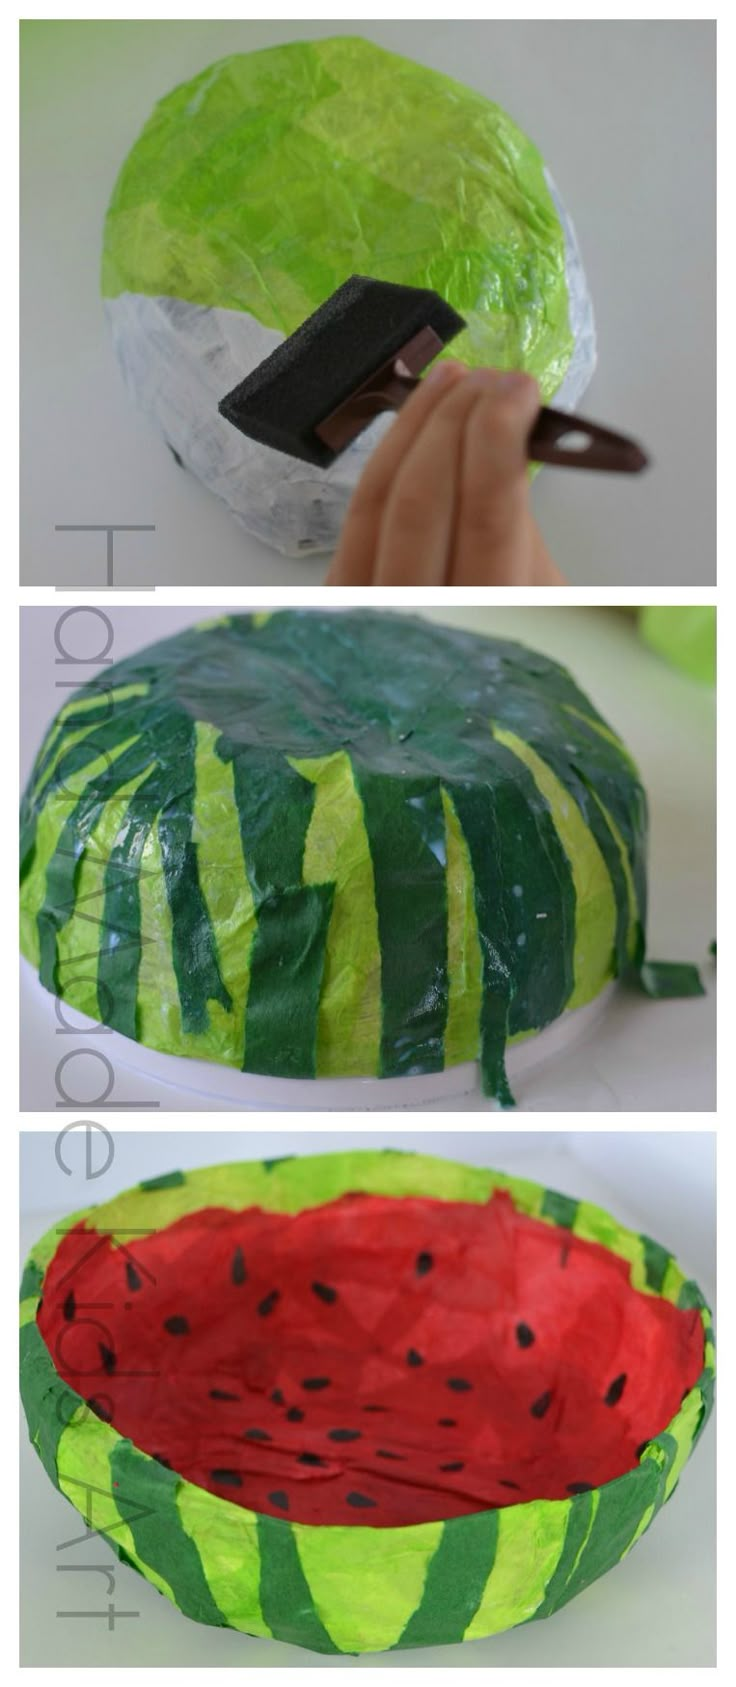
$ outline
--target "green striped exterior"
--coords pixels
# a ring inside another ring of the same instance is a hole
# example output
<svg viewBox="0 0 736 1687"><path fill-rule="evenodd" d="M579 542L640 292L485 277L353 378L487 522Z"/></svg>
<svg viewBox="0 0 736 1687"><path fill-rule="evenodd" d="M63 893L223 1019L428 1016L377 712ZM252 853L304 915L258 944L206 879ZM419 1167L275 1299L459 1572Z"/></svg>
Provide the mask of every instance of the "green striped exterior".
<svg viewBox="0 0 736 1687"><path fill-rule="evenodd" d="M44 985L80 1011L155 1049L282 1077L402 1076L480 1059L486 1093L508 1102L504 1048L596 997L608 981L643 962L646 909L646 803L627 751L561 667L519 645L433 626L407 615L287 611L273 616L231 616L178 635L114 666L68 701L41 746L22 804L21 942Z"/></svg>
<svg viewBox="0 0 736 1687"><path fill-rule="evenodd" d="M633 1286L699 1312L704 1332L703 1371L670 1424L647 1445L636 1469L614 1482L564 1501L537 1501L441 1522L388 1529L302 1525L255 1514L201 1490L134 1448L60 1380L35 1322L44 1276L60 1237L56 1229L40 1240L26 1266L21 1293L21 1390L32 1441L54 1483L123 1557L191 1618L258 1636L274 1636L322 1653L354 1653L462 1642L553 1614L627 1554L672 1492L712 1408L715 1363L711 1317L701 1293L666 1250L621 1226L603 1210L515 1177L386 1149L215 1167L156 1179L68 1220L63 1230L80 1221L127 1244L137 1228L148 1233L206 1205L293 1212L354 1192L485 1202L495 1188L508 1191L519 1210L604 1245L629 1262Z"/></svg>
<svg viewBox="0 0 736 1687"><path fill-rule="evenodd" d="M470 88L353 35L283 45L223 59L161 98L120 170L106 218L102 266L102 293L111 300L125 294L182 299L199 306L246 312L264 327L288 336L352 274L438 291L468 324L452 350L471 364L526 368L538 378L546 398L559 388L573 353L563 231L537 148L501 108Z"/></svg>

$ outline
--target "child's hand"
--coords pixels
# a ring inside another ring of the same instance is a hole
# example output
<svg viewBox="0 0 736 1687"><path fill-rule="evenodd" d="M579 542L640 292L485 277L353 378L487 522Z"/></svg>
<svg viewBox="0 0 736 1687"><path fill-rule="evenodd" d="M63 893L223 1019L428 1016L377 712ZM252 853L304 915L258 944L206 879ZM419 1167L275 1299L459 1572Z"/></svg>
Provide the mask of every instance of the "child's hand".
<svg viewBox="0 0 736 1687"><path fill-rule="evenodd" d="M468 371L465 365L444 361L436 365L411 396L371 458L353 496L326 583L336 585L556 585L565 584L546 551L530 512L526 440L540 406L538 386L530 376L486 370Z"/></svg>

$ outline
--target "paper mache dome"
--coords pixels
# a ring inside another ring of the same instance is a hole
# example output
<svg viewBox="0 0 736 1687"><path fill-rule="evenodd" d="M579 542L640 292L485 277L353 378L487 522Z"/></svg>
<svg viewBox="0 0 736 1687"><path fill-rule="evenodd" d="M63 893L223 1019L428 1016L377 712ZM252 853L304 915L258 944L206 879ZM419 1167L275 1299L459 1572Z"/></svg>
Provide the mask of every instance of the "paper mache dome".
<svg viewBox="0 0 736 1687"><path fill-rule="evenodd" d="M537 149L500 107L469 88L354 36L290 44L225 58L161 99L119 172L104 231L102 289L115 349L130 393L183 464L219 496L249 531L288 555L330 550L336 541L350 495L388 418L381 417L325 471L246 439L218 414L218 402L354 273L437 291L468 323L451 351L472 365L524 368L538 378L544 400L573 409L595 368L595 340L591 304L571 223Z"/></svg>

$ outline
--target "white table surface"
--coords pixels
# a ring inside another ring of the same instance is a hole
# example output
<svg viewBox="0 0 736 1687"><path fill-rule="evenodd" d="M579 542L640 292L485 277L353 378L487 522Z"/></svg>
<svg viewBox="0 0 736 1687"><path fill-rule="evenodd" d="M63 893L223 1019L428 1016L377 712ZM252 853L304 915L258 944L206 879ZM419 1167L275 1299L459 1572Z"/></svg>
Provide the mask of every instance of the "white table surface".
<svg viewBox="0 0 736 1687"><path fill-rule="evenodd" d="M217 500L175 465L165 446L128 402L103 322L98 280L102 223L116 174L158 97L220 56L299 38L354 32L467 83L503 104L540 146L576 224L597 315L600 365L585 400L588 415L642 438L656 466L639 480L549 469L538 478L532 497L551 552L573 584L715 584L714 369L714 187L715 23L707 21L299 22L33 22L24 24L23 127L23 512L21 581L89 588L104 581L102 536L55 533L56 523L154 523L156 533L120 535L116 550L116 578L123 584L312 585L322 582L325 560L285 559L244 534Z"/></svg>
<svg viewBox="0 0 736 1687"><path fill-rule="evenodd" d="M619 989L586 1035L572 1049L528 1070L513 1086L521 1110L706 1110L715 1107L715 965L707 953L715 932L715 694L671 668L640 643L633 620L621 611L578 608L505 609L445 607L421 612L439 621L521 641L565 663L635 756L649 798L651 822L649 952L652 959L699 962L707 992L705 997L654 1003L636 991ZM81 683L96 670L58 668L54 632L62 610L35 606L22 611L22 758L25 777L46 726L69 692L57 689L60 678ZM55 1078L61 1054L107 1044L59 1034L53 997L29 986L23 977L20 1102L25 1110L55 1109L61 1099ZM228 1105L192 1092L181 1079L182 1061L167 1084L154 1075L153 1063L144 1071L117 1063L111 1101L178 1111ZM224 609L110 608L107 612L114 632L113 659ZM78 1107L91 1107L105 1080L99 1058L81 1054L66 1069L65 1085ZM62 633L63 646L80 656L100 651L100 622L79 616ZM244 1077L242 1107L269 1105L263 1084ZM460 1110L487 1110L493 1106L476 1091L450 1104ZM316 1106L308 1083L294 1083L293 1107ZM377 1083L349 1105L385 1106ZM131 1044L130 1056L139 1069L146 1051ZM449 1101L440 1099L421 1110L446 1109Z"/></svg>
<svg viewBox="0 0 736 1687"><path fill-rule="evenodd" d="M715 1660L715 1432L711 1422L682 1477L677 1491L631 1554L552 1619L460 1646L366 1655L360 1658L323 1657L284 1643L251 1638L189 1622L142 1578L121 1566L100 1539L58 1550L84 1534L84 1524L48 1478L21 1424L21 1661L24 1666L87 1667L97 1666L361 1668L714 1666ZM538 1133L406 1134L384 1129L378 1137L358 1133L310 1134L308 1151L379 1145L416 1150L516 1173L604 1206L622 1221L666 1244L699 1283L712 1307L715 1278L715 1137L713 1133ZM143 1134L125 1131L117 1136L115 1158L103 1179L84 1184L84 1141L67 1137L62 1156L72 1175L59 1172L51 1133L21 1134L21 1245L23 1257L46 1228L78 1206L108 1199L143 1176L225 1160L302 1152L306 1142L294 1132ZM58 1563L114 1566L116 1608L137 1613L108 1631L103 1618L60 1619L58 1610L98 1610L106 1603L105 1578L97 1572L57 1573ZM91 1164L98 1168L108 1156L94 1147Z"/></svg>

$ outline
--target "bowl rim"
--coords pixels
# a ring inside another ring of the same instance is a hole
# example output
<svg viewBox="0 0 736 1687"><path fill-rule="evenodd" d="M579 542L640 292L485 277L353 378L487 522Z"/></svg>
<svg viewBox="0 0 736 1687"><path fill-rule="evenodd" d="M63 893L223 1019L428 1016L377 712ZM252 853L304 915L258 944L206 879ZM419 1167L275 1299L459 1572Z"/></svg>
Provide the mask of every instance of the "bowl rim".
<svg viewBox="0 0 736 1687"><path fill-rule="evenodd" d="M265 1210L294 1213L338 1199L340 1194L361 1193L483 1202L498 1190L509 1194L517 1210L600 1245L629 1262L631 1287L671 1301L683 1309L698 1309L703 1331L703 1368L669 1423L648 1441L635 1467L610 1481L565 1499L536 1498L433 1522L381 1526L380 1533L388 1539L417 1537L441 1524L446 1529L501 1510L519 1513L543 1506L569 1510L592 1495L615 1489L653 1461L660 1467L669 1461L665 1499L670 1495L710 1413L715 1375L715 1348L712 1313L697 1283L687 1276L672 1254L646 1235L632 1231L595 1204L570 1197L525 1178L405 1150L388 1148L338 1150L315 1155L289 1155L270 1160L232 1161L146 1179L104 1202L80 1209L42 1235L26 1259L21 1287L20 1327L33 1326L47 1358L47 1369L75 1403L62 1428L67 1429L78 1417L80 1406L105 1446L129 1441L111 1423L97 1417L85 1400L61 1379L36 1323L44 1278L56 1252L59 1238L87 1218L99 1234L99 1220L108 1214L106 1232L114 1238L129 1205L145 1206L152 1224L136 1228L159 1230L213 1202L237 1212L246 1204L265 1205ZM376 1534L371 1524L299 1524L300 1534ZM179 1482L235 1513L255 1518L266 1516L208 1491L176 1472ZM233 1198L233 1186L242 1174L264 1200ZM293 1521L269 1516L268 1523L281 1530L291 1530ZM673 1461L662 1438L676 1441L679 1456ZM302 1198L315 1179L312 1199ZM135 1451L154 1462L141 1448Z"/></svg>

